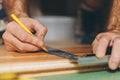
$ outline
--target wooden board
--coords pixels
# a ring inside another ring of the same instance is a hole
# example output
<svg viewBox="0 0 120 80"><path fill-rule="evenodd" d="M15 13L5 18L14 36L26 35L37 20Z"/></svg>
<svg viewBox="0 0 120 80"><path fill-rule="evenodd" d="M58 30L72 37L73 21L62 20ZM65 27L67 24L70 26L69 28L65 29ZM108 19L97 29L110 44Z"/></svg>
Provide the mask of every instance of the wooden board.
<svg viewBox="0 0 120 80"><path fill-rule="evenodd" d="M91 71L104 69L106 68L106 64L102 65L100 65L92 67L79 67L77 63L71 61L71 60L60 57L53 55L48 54L44 52L25 53L12 52L8 52L3 44L1 47L0 45L0 73L10 72L21 73L45 73L45 74L49 72L51 73L52 71L53 73L60 72L78 72ZM75 54L80 55L80 56L86 54L86 53L90 53L92 52L91 47L90 45L82 45L74 43L65 43L61 44L55 43L50 43L49 45L49 43L46 45L59 49Z"/></svg>

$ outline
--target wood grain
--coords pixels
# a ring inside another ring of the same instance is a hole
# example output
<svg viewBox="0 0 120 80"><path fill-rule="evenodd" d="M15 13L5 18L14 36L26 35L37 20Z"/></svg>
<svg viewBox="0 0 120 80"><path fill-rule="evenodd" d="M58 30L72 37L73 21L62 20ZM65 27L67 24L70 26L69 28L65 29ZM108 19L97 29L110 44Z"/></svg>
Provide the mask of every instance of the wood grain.
<svg viewBox="0 0 120 80"><path fill-rule="evenodd" d="M106 64L102 64L102 67L101 64L93 67L84 67L80 68L78 64L76 62L72 62L71 60L60 57L53 55L48 54L44 52L40 52L28 53L10 52L7 51L4 45L3 45L1 46L0 47L0 73L10 72L21 73L36 73L40 72L38 73L53 72L57 72L55 71L59 72L63 71L72 72L70 71L77 72L93 71L96 70L102 70L106 68ZM77 43L68 43L70 44L66 43L61 44L55 43L51 43L49 44L48 42L48 46L62 50L78 55L82 56L83 55L90 53L92 53L92 50L90 45L81 45Z"/></svg>

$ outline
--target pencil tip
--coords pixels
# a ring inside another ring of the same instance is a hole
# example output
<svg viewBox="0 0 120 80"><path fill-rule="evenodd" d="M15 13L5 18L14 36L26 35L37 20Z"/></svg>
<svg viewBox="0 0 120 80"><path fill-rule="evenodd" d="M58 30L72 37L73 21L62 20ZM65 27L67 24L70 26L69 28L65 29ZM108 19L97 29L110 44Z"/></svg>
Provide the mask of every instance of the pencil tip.
<svg viewBox="0 0 120 80"><path fill-rule="evenodd" d="M47 48L45 46L41 46L42 49L46 52L48 52Z"/></svg>

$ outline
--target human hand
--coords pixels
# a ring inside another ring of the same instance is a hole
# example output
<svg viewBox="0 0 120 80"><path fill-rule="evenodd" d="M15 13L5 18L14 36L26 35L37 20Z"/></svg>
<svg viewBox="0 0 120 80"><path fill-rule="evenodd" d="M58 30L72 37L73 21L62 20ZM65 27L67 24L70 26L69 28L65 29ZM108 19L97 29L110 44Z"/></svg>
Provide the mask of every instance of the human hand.
<svg viewBox="0 0 120 80"><path fill-rule="evenodd" d="M32 32L36 32L35 36L32 35L28 33L15 22L13 21L8 23L6 27L6 31L4 32L3 36L2 36L7 49L7 50L12 51L26 52L30 52L37 51L41 49L41 45L42 47L44 43L44 38L47 32L47 28L38 21L34 19L27 17L23 17L19 19L24 23L22 24L25 24L28 29Z"/></svg>
<svg viewBox="0 0 120 80"><path fill-rule="evenodd" d="M95 53L98 58L100 58L104 57L108 46L111 46L112 48L111 54L108 62L109 68L113 70L118 69L116 68L120 67L120 33L118 32L104 32L106 33L101 33L97 35L97 36L93 42L92 44L93 48L93 52Z"/></svg>

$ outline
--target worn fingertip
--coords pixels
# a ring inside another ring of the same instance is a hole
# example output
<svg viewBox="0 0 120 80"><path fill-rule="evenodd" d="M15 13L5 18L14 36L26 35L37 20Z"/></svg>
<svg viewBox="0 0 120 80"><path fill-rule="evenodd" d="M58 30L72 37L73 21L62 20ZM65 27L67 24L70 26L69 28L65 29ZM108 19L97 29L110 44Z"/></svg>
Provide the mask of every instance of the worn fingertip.
<svg viewBox="0 0 120 80"><path fill-rule="evenodd" d="M112 70L116 70L117 68L117 66L113 64L109 64L109 68Z"/></svg>
<svg viewBox="0 0 120 80"><path fill-rule="evenodd" d="M111 70L116 70L118 67L118 63L114 62L115 61L110 60L108 65Z"/></svg>
<svg viewBox="0 0 120 80"><path fill-rule="evenodd" d="M98 53L96 53L96 57L99 59L101 59L105 56L103 56Z"/></svg>

